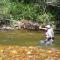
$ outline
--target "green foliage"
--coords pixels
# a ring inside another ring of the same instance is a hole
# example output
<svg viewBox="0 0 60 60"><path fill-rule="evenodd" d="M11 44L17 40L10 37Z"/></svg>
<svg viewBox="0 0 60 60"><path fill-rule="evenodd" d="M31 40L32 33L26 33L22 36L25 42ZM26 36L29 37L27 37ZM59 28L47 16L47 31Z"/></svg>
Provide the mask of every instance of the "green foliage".
<svg viewBox="0 0 60 60"><path fill-rule="evenodd" d="M48 10L47 14L45 14L46 11L45 10L46 8L45 7L46 7L45 2L40 0L0 0L1 4L0 5L3 5L3 8L2 8L3 10L2 11L3 11L3 15L8 17L11 18L10 15L12 15L12 17L14 20L18 20L18 19L21 20L21 19L31 20L45 23L46 21L53 21L54 20L55 21L54 15L51 14L52 11L50 13L48 13L50 11ZM57 10L55 16L59 15L57 14ZM36 3L36 1L39 3ZM29 2L29 3L28 2ZM35 2L35 3L34 3Z"/></svg>
<svg viewBox="0 0 60 60"><path fill-rule="evenodd" d="M45 13L45 14L38 16L38 20L41 22L46 24L47 23L53 22L55 19L55 17L50 13Z"/></svg>
<svg viewBox="0 0 60 60"><path fill-rule="evenodd" d="M39 7L32 4L28 4L18 3L19 4L15 3L12 3L11 8L11 12L10 12L14 17L16 19L23 19L32 20L36 20L38 15L39 15Z"/></svg>
<svg viewBox="0 0 60 60"><path fill-rule="evenodd" d="M2 15L0 16L1 18L0 19L2 18L3 20L5 17L9 17L9 14L10 14L11 3L10 3L10 0L0 0L0 15ZM1 16L2 16L2 17Z"/></svg>
<svg viewBox="0 0 60 60"><path fill-rule="evenodd" d="M0 6L4 15L8 14L10 11L10 5L11 5L9 0L4 0L0 1L2 6Z"/></svg>

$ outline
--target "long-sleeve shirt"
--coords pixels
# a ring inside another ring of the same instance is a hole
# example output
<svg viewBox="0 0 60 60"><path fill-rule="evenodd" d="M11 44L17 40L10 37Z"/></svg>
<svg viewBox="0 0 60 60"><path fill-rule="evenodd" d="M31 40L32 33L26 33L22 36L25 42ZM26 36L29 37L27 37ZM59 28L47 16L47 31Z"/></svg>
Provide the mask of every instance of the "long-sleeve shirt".
<svg viewBox="0 0 60 60"><path fill-rule="evenodd" d="M50 38L54 37L54 32L52 28L48 29L46 33L46 37L49 38L50 36Z"/></svg>

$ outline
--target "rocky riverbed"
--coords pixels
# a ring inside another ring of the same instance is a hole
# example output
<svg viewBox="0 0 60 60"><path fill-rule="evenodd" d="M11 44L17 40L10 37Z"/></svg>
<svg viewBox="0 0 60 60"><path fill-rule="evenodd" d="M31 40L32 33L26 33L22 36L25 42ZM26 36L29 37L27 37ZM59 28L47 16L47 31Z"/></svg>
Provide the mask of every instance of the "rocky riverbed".
<svg viewBox="0 0 60 60"><path fill-rule="evenodd" d="M29 46L31 47L21 46L0 46L0 60L60 60L60 49L58 48L47 48L37 47Z"/></svg>

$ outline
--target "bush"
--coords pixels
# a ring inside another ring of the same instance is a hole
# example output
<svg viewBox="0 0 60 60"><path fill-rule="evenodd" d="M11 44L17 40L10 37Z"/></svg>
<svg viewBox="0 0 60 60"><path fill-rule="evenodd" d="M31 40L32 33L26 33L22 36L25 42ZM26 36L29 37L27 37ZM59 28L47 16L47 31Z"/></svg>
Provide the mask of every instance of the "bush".
<svg viewBox="0 0 60 60"><path fill-rule="evenodd" d="M16 2L10 2L10 0L4 0L4 8L3 8L4 16L8 16L9 18L11 18L10 15L12 15L13 20L22 20L22 19L26 19L26 20L33 20L33 21L37 21L37 22L43 22L43 23L46 23L46 21L51 21L56 19L54 19L54 16L51 13L43 14L43 7L40 4L37 3L28 3L28 4L22 2L17 2L17 3ZM43 14L43 15L42 14ZM12 20L12 19L11 20Z"/></svg>
<svg viewBox="0 0 60 60"><path fill-rule="evenodd" d="M53 15L50 13L45 13L45 14L38 16L38 21L42 22L44 24L51 24L55 19L54 15Z"/></svg>
<svg viewBox="0 0 60 60"><path fill-rule="evenodd" d="M18 3L19 4L15 3L12 3L11 8L11 12L10 12L13 16L14 19L21 19L34 20L34 21L37 20L38 15L41 13L42 13L39 8L39 5L28 4Z"/></svg>

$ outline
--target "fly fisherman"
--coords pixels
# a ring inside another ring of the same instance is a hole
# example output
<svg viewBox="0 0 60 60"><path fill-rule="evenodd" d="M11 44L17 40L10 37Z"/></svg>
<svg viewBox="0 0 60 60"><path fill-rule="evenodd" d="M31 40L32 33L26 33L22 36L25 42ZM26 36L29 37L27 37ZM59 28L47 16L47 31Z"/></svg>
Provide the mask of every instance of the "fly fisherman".
<svg viewBox="0 0 60 60"><path fill-rule="evenodd" d="M50 25L46 25L48 26L45 26L45 28L39 27L39 29L47 30L46 31L45 36L46 34L46 39L43 41L40 42L43 43L46 45L51 44L52 45L54 38L54 33L53 29Z"/></svg>

